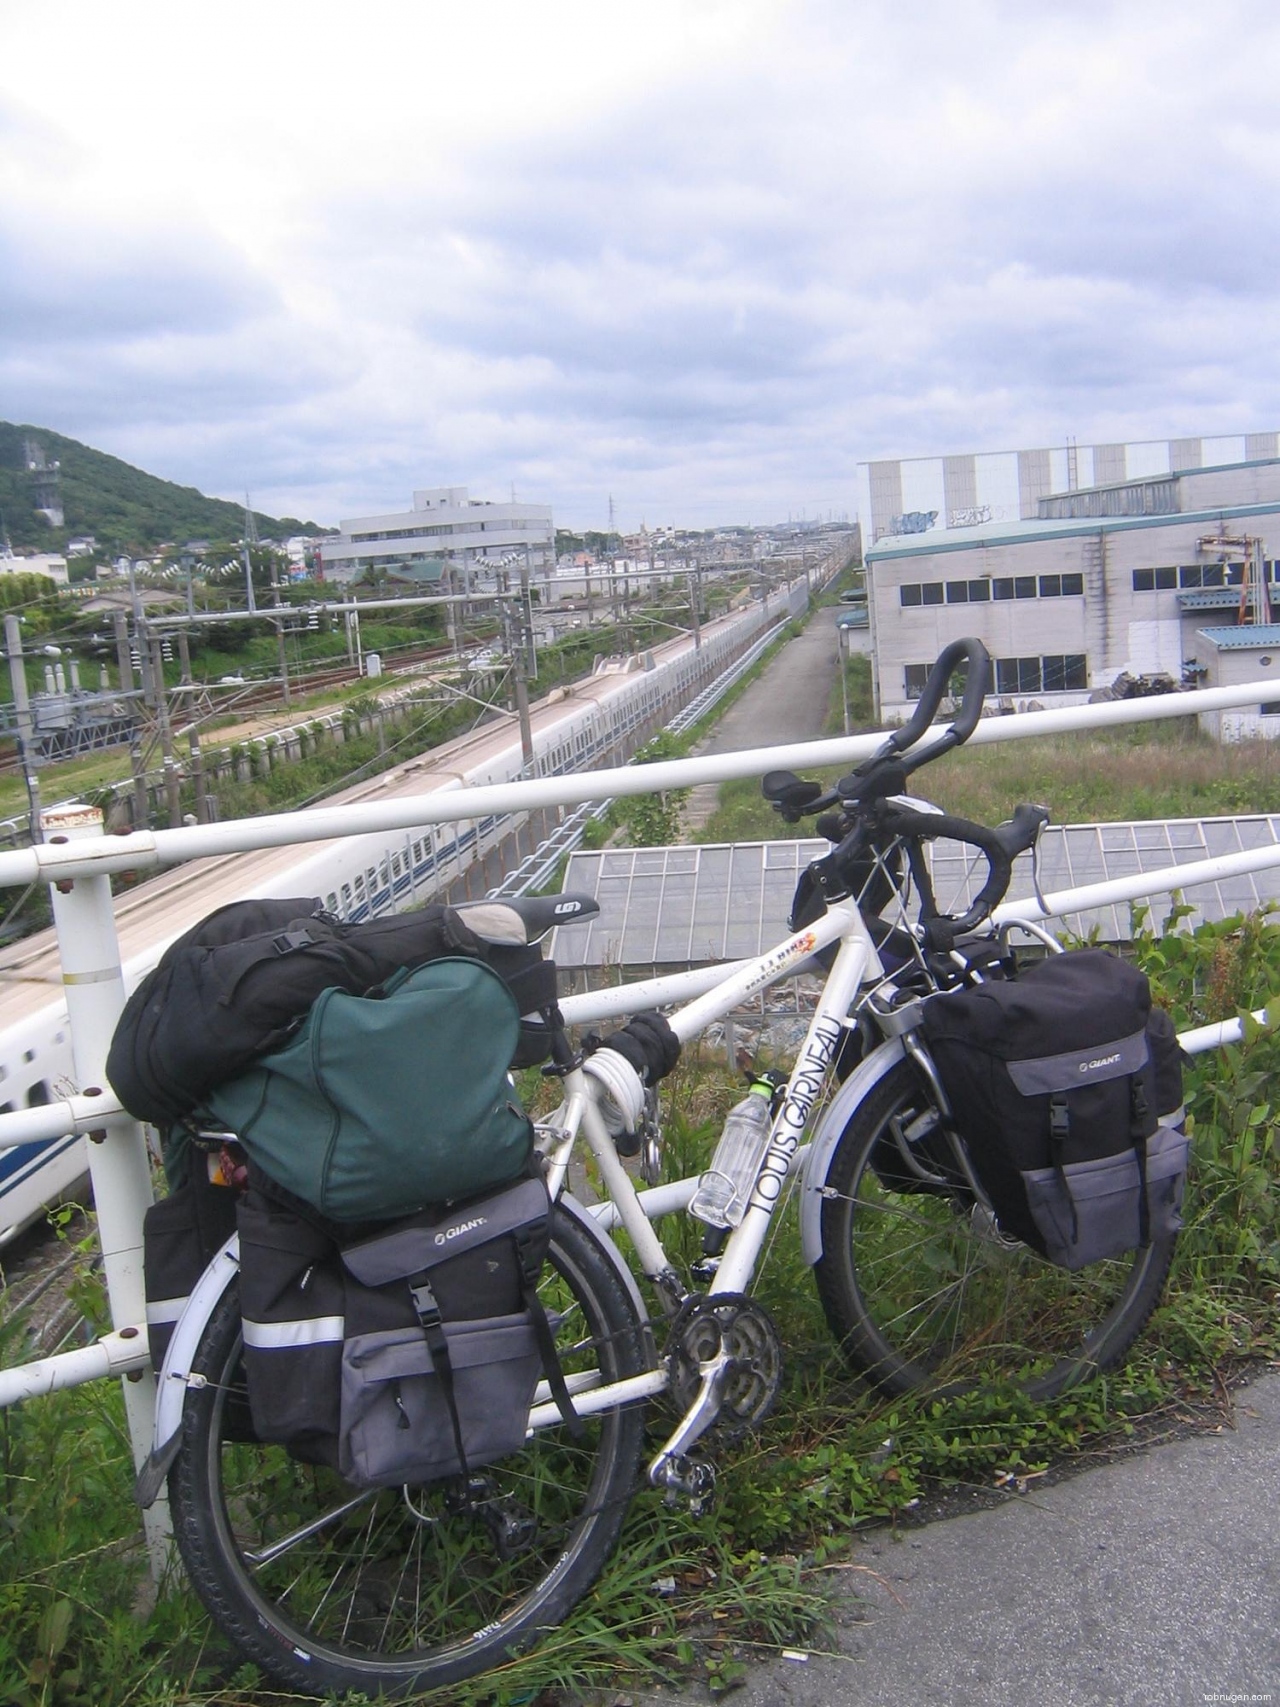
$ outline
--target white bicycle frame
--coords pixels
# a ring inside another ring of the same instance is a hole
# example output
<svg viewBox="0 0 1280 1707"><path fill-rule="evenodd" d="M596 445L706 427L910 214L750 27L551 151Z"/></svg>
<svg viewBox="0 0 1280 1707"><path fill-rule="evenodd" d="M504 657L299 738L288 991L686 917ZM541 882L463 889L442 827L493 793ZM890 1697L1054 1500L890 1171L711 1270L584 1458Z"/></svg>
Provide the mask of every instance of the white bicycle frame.
<svg viewBox="0 0 1280 1707"><path fill-rule="evenodd" d="M797 1163L810 1120L821 1099L856 994L867 982L884 977L879 955L856 906L850 901L832 906L824 916L755 960L742 963L708 990L668 1017L682 1044L692 1040L754 993L793 973L818 950L838 941L839 947L771 1127L768 1145L741 1223L731 1232L709 1290L709 1295L743 1293L752 1280L774 1215ZM664 1192L640 1194L621 1162L599 1107L599 1085L578 1066L565 1076L565 1103L549 1123L555 1135L548 1154L548 1183L554 1198L563 1190L577 1137L584 1135L599 1168L608 1198L633 1244L646 1277L662 1290L674 1273L649 1218L668 1206ZM730 1361L723 1350L700 1366L700 1392L650 1466L649 1478L657 1483L715 1419ZM664 1369L574 1395L575 1406L584 1413L598 1412L662 1390L667 1380ZM645 985L632 1011L651 1004L665 983L674 990L688 983L686 974ZM530 1426L547 1426L561 1420L555 1404L536 1403ZM678 1194L687 1202L693 1184Z"/></svg>

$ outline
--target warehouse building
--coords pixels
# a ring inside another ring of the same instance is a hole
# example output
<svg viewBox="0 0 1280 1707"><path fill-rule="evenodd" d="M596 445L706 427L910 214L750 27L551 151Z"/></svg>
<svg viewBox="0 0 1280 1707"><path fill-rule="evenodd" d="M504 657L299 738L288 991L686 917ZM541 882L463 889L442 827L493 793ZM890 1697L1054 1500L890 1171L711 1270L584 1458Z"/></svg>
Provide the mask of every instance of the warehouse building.
<svg viewBox="0 0 1280 1707"><path fill-rule="evenodd" d="M951 640L970 633L982 639L994 657L996 694L1011 708L1084 702L1125 676L1209 685L1280 675L1280 629L1271 626L1271 594L1280 595L1280 457L1169 472L1041 496L1032 518L882 536L866 553L868 600L879 709L886 719L907 715L939 651ZM1280 733L1280 714L1264 708L1221 722L1218 733Z"/></svg>

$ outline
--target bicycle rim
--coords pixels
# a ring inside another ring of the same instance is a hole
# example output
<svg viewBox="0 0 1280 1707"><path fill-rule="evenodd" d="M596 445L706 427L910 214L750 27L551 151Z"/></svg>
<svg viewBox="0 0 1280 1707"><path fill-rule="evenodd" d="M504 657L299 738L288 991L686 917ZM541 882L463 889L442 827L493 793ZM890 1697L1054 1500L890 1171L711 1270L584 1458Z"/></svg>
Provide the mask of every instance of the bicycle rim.
<svg viewBox="0 0 1280 1707"><path fill-rule="evenodd" d="M890 1394L926 1388L957 1392L995 1383L1016 1383L1034 1397L1047 1398L1120 1363L1157 1305L1172 1256L1172 1238L1072 1274L1055 1267L1021 1243L1006 1239L961 1189L904 1190L901 1173L885 1166L885 1146L896 1130L927 1128L932 1111L913 1067L904 1061L877 1085L846 1127L828 1172L817 1280L828 1318L854 1368Z"/></svg>
<svg viewBox="0 0 1280 1707"><path fill-rule="evenodd" d="M462 1498L459 1479L362 1493L326 1469L299 1463L282 1448L242 1440L245 1398L237 1294L233 1288L212 1317L194 1366L211 1384L187 1401L183 1445L170 1480L177 1540L189 1575L213 1619L240 1651L284 1681L311 1691L348 1689L395 1695L459 1681L503 1662L560 1621L599 1576L615 1543L635 1481L642 1447L642 1414L636 1407L584 1420L581 1440L562 1427L538 1431L521 1452L475 1473L483 1479L482 1497ZM558 1216L541 1296L558 1318L556 1338L565 1375L618 1379L646 1368L646 1335L617 1277L583 1230Z"/></svg>

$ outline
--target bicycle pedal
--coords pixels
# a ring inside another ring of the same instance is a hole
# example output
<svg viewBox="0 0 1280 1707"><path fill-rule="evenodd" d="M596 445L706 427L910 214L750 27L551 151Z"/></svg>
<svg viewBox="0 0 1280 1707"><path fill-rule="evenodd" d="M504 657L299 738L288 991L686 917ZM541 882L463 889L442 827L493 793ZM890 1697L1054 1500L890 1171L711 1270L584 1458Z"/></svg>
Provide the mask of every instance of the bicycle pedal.
<svg viewBox="0 0 1280 1707"><path fill-rule="evenodd" d="M709 1462L677 1454L664 1462L659 1476L664 1486L664 1505L672 1509L684 1500L693 1516L701 1516L714 1495L716 1482L716 1471Z"/></svg>

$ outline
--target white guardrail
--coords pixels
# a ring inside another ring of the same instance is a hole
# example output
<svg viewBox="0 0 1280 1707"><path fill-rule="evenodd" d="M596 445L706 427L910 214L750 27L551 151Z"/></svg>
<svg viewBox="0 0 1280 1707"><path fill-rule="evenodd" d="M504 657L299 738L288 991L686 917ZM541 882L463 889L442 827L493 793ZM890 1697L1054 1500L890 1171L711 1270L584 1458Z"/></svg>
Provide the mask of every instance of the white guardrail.
<svg viewBox="0 0 1280 1707"><path fill-rule="evenodd" d="M106 836L97 809L75 805L51 808L41 815L46 840L30 848L0 853L0 885L50 884L79 1095L0 1116L0 1150L74 1133L89 1135L90 1170L113 1328L93 1345L0 1371L0 1406L108 1375L125 1375L125 1404L135 1460L141 1466L149 1452L155 1389L148 1362L142 1259L142 1222L153 1193L143 1126L128 1117L106 1085L104 1063L125 993L109 880L115 872L148 872L192 859L553 806L565 806L791 769L855 764L881 744L883 735L866 735L447 791L396 800L266 816L220 824ZM970 739L982 744L1208 713L1266 700L1275 693L1270 681L1227 688L984 719ZM997 917L1043 917L1217 880L1232 873L1280 864L1280 845L1066 891L1001 907ZM723 966L571 999L565 1017L583 1021L697 993L699 980L714 983L726 974ZM1238 1020L1186 1034L1179 1041L1191 1052L1238 1039ZM166 1546L167 1514L159 1501L147 1516L148 1540L158 1566Z"/></svg>

